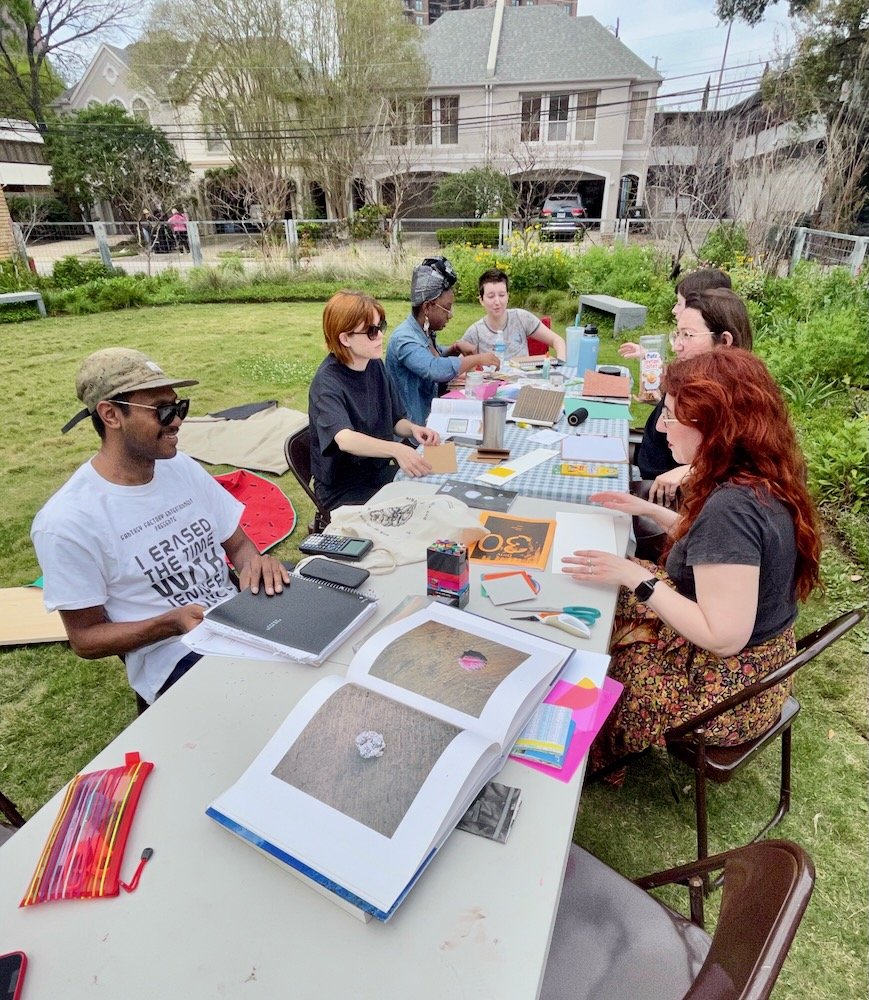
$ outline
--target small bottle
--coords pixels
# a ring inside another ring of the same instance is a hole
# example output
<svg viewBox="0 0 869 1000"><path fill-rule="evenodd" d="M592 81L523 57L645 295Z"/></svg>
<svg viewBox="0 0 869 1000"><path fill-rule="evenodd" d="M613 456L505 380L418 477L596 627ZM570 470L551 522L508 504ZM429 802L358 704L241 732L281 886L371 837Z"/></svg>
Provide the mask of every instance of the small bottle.
<svg viewBox="0 0 869 1000"><path fill-rule="evenodd" d="M495 333L495 337L493 347L493 351L497 357L501 367L503 367L506 353L506 343L503 336L503 332L499 330Z"/></svg>
<svg viewBox="0 0 869 1000"><path fill-rule="evenodd" d="M541 377L543 381L549 381L551 372L551 364L548 354L545 358L541 367Z"/></svg>
<svg viewBox="0 0 869 1000"><path fill-rule="evenodd" d="M599 350L599 339L596 326L586 326L580 342L579 353L579 359L577 367L577 376L582 379L586 370L596 370Z"/></svg>

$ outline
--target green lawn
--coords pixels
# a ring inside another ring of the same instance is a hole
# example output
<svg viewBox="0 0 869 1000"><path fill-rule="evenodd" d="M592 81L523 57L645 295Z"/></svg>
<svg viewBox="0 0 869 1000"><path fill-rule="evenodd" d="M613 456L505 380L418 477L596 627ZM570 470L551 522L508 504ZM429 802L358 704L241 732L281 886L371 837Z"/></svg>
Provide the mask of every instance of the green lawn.
<svg viewBox="0 0 869 1000"><path fill-rule="evenodd" d="M307 384L323 353L319 304L282 304L183 306L63 318L0 326L0 368L7 398L6 417L0 437L0 511L0 580L3 586L26 585L39 574L29 539L29 524L40 506L96 448L96 437L87 422L61 437L59 428L80 408L74 393L74 371L85 354L103 346L126 345L143 349L173 373L198 377L202 383L191 390L194 415L249 401L274 398L293 408L306 409ZM778 831L807 847L819 874L815 894L775 995L802 1000L867 996L867 807L866 630L864 625L800 674L797 693L804 707L794 730L794 807ZM0 649L0 787L30 815L134 717L134 704L119 660L80 661L63 644ZM595 786L584 792L575 838L624 873L636 875L692 858L693 804L688 771L655 754L634 766L621 792ZM773 808L777 786L777 756L773 752L728 786L711 788L710 827L713 851L749 840ZM803 633L843 610L866 602L863 573L829 545L824 560L826 592L808 604L797 627ZM301 527L276 552L290 559L312 509L288 474L279 481L296 506ZM480 311L471 305L460 305L442 340L456 339ZM406 315L407 303L387 302L391 327ZM615 344L604 334L600 361L616 361ZM687 789L677 802L671 789Z"/></svg>

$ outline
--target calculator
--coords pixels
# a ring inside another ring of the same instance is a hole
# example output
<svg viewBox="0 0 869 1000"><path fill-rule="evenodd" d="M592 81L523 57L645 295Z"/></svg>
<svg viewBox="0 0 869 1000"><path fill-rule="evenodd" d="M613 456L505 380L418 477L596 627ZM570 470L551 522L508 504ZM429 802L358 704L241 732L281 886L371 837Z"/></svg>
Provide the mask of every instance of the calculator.
<svg viewBox="0 0 869 1000"><path fill-rule="evenodd" d="M370 539L352 538L342 536L325 534L314 534L309 536L299 545L299 551L308 555L319 555L348 560L357 560L363 557L374 545Z"/></svg>

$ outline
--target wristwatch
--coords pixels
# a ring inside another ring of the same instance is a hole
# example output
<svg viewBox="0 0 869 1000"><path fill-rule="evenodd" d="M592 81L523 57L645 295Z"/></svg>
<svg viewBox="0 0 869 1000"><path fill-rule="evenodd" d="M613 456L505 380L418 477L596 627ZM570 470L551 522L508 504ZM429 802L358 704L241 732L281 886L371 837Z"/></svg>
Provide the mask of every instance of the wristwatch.
<svg viewBox="0 0 869 1000"><path fill-rule="evenodd" d="M658 578L651 578L642 582L634 589L633 593L640 602L647 602L652 596L655 586L660 582Z"/></svg>

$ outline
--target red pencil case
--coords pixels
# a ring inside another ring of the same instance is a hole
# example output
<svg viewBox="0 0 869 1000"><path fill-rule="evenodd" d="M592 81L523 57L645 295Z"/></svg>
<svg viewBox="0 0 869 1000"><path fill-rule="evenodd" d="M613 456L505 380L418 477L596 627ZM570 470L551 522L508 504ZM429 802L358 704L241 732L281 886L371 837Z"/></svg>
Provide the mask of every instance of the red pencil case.
<svg viewBox="0 0 869 1000"><path fill-rule="evenodd" d="M153 763L141 761L138 752L126 753L124 766L77 775L69 784L60 810L39 859L36 869L20 906L24 907L51 900L95 898L118 895L121 886L131 891L136 887L141 869L150 852L147 848L130 886L120 882L120 870L135 811L146 779L154 767Z"/></svg>

